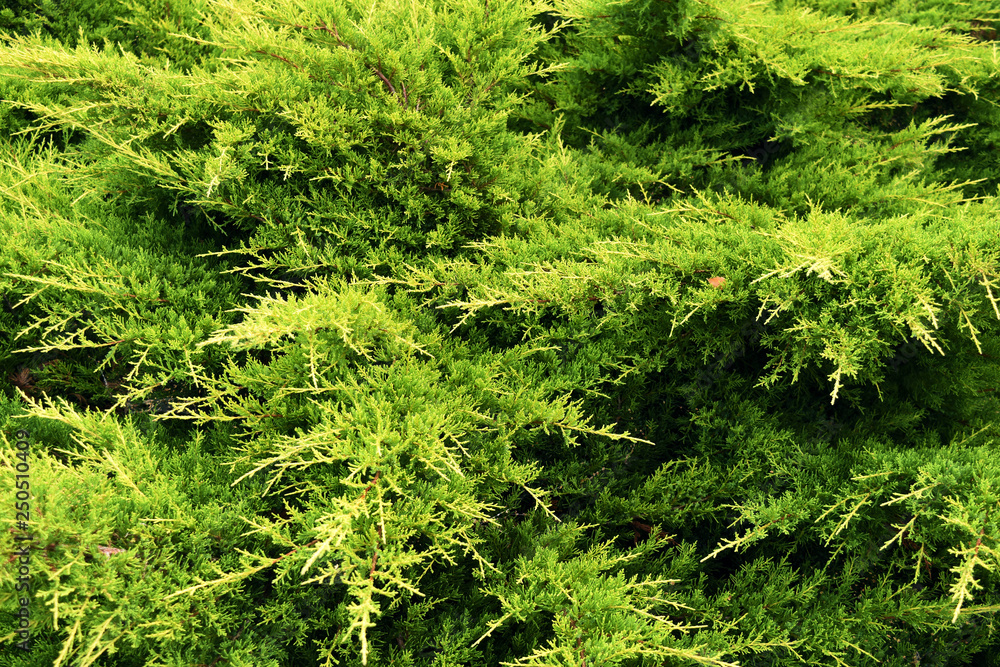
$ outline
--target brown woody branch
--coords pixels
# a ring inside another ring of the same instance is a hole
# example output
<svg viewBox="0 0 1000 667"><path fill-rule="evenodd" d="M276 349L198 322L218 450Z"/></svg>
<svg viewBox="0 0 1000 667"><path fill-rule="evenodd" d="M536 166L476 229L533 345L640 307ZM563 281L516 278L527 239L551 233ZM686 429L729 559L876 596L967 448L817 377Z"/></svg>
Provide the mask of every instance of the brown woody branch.
<svg viewBox="0 0 1000 667"><path fill-rule="evenodd" d="M333 29L328 28L325 24L321 24L320 26L312 28L315 30L319 30L321 29L334 36L340 46L353 50L353 47L343 41L339 35L336 24L333 24Z"/></svg>
<svg viewBox="0 0 1000 667"><path fill-rule="evenodd" d="M286 63L292 66L297 69L302 70L301 66L279 55L259 50L258 49L255 53L256 53L273 57Z"/></svg>
<svg viewBox="0 0 1000 667"><path fill-rule="evenodd" d="M379 58L378 63L378 67L372 67L372 69L376 74L385 84L393 95L397 95L397 93L391 82L389 80L381 71L381 62Z"/></svg>
<svg viewBox="0 0 1000 667"><path fill-rule="evenodd" d="M380 476L380 471L377 471L375 476L365 489L359 499L364 499L367 493L378 480Z"/></svg>

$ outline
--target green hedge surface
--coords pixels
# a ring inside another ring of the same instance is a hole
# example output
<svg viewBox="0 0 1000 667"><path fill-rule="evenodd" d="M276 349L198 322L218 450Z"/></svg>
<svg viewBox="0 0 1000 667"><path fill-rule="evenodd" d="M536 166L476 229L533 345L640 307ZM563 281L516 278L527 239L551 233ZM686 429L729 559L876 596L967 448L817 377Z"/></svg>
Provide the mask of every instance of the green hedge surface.
<svg viewBox="0 0 1000 667"><path fill-rule="evenodd" d="M0 10L0 471L4 510L0 518L0 667L122 667L489 666L546 667L998 665L1000 597L1000 402L1000 103L999 12L991 1L657 0L191 0L70 3L19 0Z"/></svg>

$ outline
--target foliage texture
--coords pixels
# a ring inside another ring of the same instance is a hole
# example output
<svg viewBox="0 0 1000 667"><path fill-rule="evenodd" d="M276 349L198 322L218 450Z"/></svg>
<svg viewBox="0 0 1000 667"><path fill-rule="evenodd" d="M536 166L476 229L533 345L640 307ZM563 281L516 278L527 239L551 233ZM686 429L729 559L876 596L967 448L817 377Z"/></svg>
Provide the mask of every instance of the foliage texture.
<svg viewBox="0 0 1000 667"><path fill-rule="evenodd" d="M16 632L21 604L14 567L0 568L0 665L129 667L342 665L583 667L997 664L1000 599L1000 459L997 424L1000 341L1000 72L994 3L818 0L373 0L200 0L55 3L18 0L0 12L0 219L1 477L12 498L19 463L30 462L31 519L25 532L9 507L0 541L8 554L30 533L30 648ZM13 446L19 429L30 432L30 455Z"/></svg>

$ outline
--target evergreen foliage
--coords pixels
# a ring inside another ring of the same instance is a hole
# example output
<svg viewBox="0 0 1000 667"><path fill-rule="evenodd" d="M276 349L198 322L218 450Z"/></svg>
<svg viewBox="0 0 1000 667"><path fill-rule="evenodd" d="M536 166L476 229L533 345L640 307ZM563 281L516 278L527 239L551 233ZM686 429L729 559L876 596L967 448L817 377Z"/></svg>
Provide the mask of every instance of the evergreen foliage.
<svg viewBox="0 0 1000 667"><path fill-rule="evenodd" d="M17 0L0 13L0 228L0 370L8 382L0 399L0 478L13 499L18 462L30 462L31 520L23 532L9 502L0 543L12 554L30 533L30 651L20 650L16 563L0 570L1 665L100 666L501 665L566 667L998 664L1000 468L996 422L1000 319L1000 65L995 42L1000 13L988 2L652 0L343 0L198 0L55 3ZM20 428L30 432L30 455L14 446Z"/></svg>

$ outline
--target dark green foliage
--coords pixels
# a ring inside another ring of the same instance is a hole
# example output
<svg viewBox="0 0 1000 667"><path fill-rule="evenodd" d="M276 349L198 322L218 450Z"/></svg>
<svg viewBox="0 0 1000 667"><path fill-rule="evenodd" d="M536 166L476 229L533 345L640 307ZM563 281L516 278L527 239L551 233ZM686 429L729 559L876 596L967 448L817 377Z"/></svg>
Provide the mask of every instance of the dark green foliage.
<svg viewBox="0 0 1000 667"><path fill-rule="evenodd" d="M996 430L1000 307L997 13L990 3L588 0L375 2L184 0L168 3L18 3L0 13L0 128L0 330L4 488L15 494L18 428L31 432L31 652L16 647L16 571L2 569L3 665L387 665L548 666L996 664L1000 469ZM0 543L11 553L21 532L10 509Z"/></svg>

